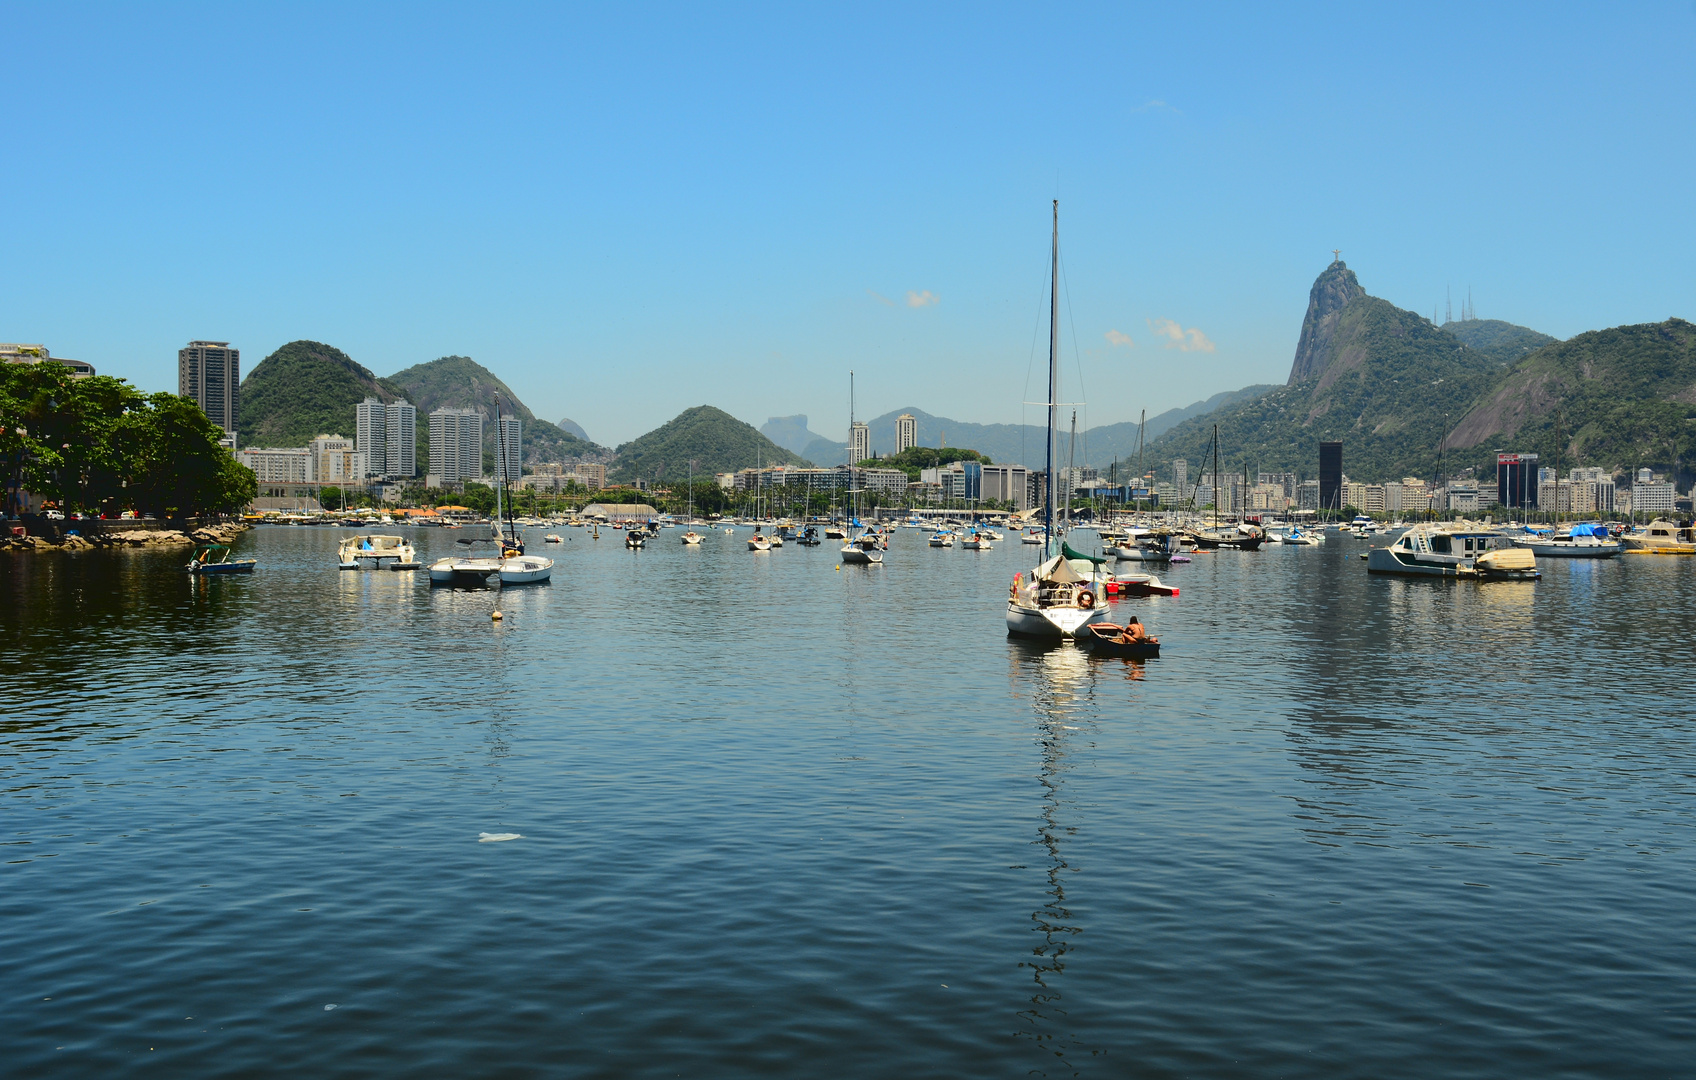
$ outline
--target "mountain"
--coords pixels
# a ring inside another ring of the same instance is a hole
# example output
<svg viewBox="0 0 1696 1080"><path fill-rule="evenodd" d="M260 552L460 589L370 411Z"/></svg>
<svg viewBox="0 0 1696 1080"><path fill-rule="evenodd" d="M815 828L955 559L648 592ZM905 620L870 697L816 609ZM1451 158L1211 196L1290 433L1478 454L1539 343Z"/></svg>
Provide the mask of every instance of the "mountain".
<svg viewBox="0 0 1696 1080"><path fill-rule="evenodd" d="M609 471L609 480L630 481L634 479L680 481L687 476L692 458L697 478L764 464L809 464L805 460L771 441L751 426L718 409L706 405L690 408L660 427L618 447L616 459Z"/></svg>
<svg viewBox="0 0 1696 1080"><path fill-rule="evenodd" d="M808 429L808 417L804 414L798 414L793 416L769 418L759 430L776 444L796 453L805 455L808 446L814 441L824 438ZM844 450L847 444L838 444Z"/></svg>
<svg viewBox="0 0 1696 1080"><path fill-rule="evenodd" d="M300 339L281 346L254 367L242 381L239 393L238 430L242 446L269 447L300 447L320 434L355 435L357 405L370 395L388 403L403 398L406 392L388 380L380 379L334 346Z"/></svg>
<svg viewBox="0 0 1696 1080"><path fill-rule="evenodd" d="M895 450L895 420L902 414L911 414L917 422L919 445L935 447L943 439L949 447L969 447L999 463L1022 463L1034 469L1044 466L1046 424L977 424L936 416L914 407L889 412L868 422L873 452L886 457ZM1076 464L1104 467L1117 458L1125 462L1136 456L1139 424L1129 422L1098 426L1078 432ZM1269 384L1220 393L1184 408L1167 410L1147 420L1149 442L1187 418L1255 397L1274 389ZM811 461L837 465L845 460L846 444L808 433L813 436L801 451ZM1061 430L1058 449L1063 460L1067 454L1068 431ZM770 419L762 430L771 435L772 426L782 420L806 419L793 417Z"/></svg>
<svg viewBox="0 0 1696 1080"><path fill-rule="evenodd" d="M579 425L568 418L562 418L555 426L568 433L587 442L591 441L586 431Z"/></svg>
<svg viewBox="0 0 1696 1080"><path fill-rule="evenodd" d="M1498 320L1471 320L1445 322L1441 328L1469 347L1505 366L1547 345L1555 343L1558 339L1525 327Z"/></svg>
<svg viewBox="0 0 1696 1080"><path fill-rule="evenodd" d="M1388 479L1405 475L1430 476L1435 470L1446 430L1506 376L1496 359L1468 346L1424 317L1366 293L1351 270L1339 260L1325 269L1314 284L1288 383L1263 395L1185 420L1156 441L1162 462L1181 457L1191 462L1191 479L1197 475L1205 458L1210 465L1213 425L1219 424L1221 467L1235 471L1296 471L1308 478L1316 475L1319 441L1344 441L1344 470L1359 478Z"/></svg>
<svg viewBox="0 0 1696 1080"><path fill-rule="evenodd" d="M1448 439L1449 446L1473 450L1470 460L1492 462L1496 447L1540 454L1542 464L1566 470L1575 465L1601 466L1611 471L1646 466L1663 469L1696 460L1696 325L1673 317L1665 322L1625 326L1585 333L1541 348L1514 365L1503 380L1461 417Z"/></svg>
<svg viewBox="0 0 1696 1080"><path fill-rule="evenodd" d="M471 408L483 415L486 456L496 453L495 402L497 392L503 402L502 413L520 417L523 460L527 464L581 460L604 461L611 455L608 450L537 417L500 378L467 356L447 356L426 363L415 365L389 376L387 381L402 390L419 410L421 435L420 452L427 441L427 413L440 408Z"/></svg>

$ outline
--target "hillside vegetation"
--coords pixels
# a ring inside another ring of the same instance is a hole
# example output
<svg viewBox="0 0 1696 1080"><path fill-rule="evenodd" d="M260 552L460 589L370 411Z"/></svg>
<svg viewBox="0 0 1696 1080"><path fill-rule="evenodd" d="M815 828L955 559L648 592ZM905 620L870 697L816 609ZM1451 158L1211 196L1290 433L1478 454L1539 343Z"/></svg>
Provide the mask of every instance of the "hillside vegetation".
<svg viewBox="0 0 1696 1080"><path fill-rule="evenodd" d="M525 463L608 460L609 450L561 429L553 423L538 418L500 378L469 357L453 355L410 367L388 377L388 382L403 390L418 408L425 433L421 440L421 449L427 438L426 414L439 408L472 408L484 416L484 439L486 455L496 454L496 394L500 396L502 413L520 417L522 458Z"/></svg>
<svg viewBox="0 0 1696 1080"><path fill-rule="evenodd" d="M278 447L301 447L319 434L355 435L357 405L370 395L389 403L405 396L404 391L387 380L381 379L337 348L319 342L300 340L283 345L251 369L239 388L238 429L241 446Z"/></svg>
<svg viewBox="0 0 1696 1080"><path fill-rule="evenodd" d="M696 477L757 466L779 464L806 465L810 463L768 439L751 426L712 406L692 407L660 427L618 447L616 460L609 470L609 479L625 482L641 479L678 482L686 479L693 459Z"/></svg>
<svg viewBox="0 0 1696 1080"><path fill-rule="evenodd" d="M1475 449L1472 457L1483 463L1497 446L1539 453L1545 463L1566 468L1578 463L1630 470L1642 466L1659 468L1696 459L1696 326L1675 317L1660 323L1641 324L1588 332L1542 348L1515 365L1503 381L1469 410L1450 437L1450 445Z"/></svg>
<svg viewBox="0 0 1696 1080"><path fill-rule="evenodd" d="M1442 329L1464 344L1496 363L1506 366L1543 347L1559 340L1547 334L1500 320L1472 320L1444 322Z"/></svg>

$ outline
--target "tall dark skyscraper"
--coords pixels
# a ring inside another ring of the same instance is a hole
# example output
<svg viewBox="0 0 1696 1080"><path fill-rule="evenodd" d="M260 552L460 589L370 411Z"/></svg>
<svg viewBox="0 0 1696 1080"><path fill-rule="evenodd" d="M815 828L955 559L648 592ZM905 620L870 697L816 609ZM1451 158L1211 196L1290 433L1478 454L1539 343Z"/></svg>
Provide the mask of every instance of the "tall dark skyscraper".
<svg viewBox="0 0 1696 1080"><path fill-rule="evenodd" d="M1534 453L1522 454L1497 452L1497 472L1498 502L1505 507L1527 508L1536 506L1538 502L1538 491L1537 478L1539 455Z"/></svg>
<svg viewBox="0 0 1696 1080"><path fill-rule="evenodd" d="M179 350L179 394L194 400L213 422L232 435L236 432L239 383L239 350L230 348L228 342L191 341L186 348Z"/></svg>
<svg viewBox="0 0 1696 1080"><path fill-rule="evenodd" d="M1321 510L1338 510L1343 506L1341 494L1342 480L1342 441L1319 443L1319 506Z"/></svg>

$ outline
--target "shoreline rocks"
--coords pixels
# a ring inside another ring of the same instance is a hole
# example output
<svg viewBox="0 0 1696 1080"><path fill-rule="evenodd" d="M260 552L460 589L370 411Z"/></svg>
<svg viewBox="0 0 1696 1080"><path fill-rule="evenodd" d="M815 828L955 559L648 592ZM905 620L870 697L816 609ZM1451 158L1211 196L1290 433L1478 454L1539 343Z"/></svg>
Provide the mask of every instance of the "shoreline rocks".
<svg viewBox="0 0 1696 1080"><path fill-rule="evenodd" d="M81 551L118 548L127 549L181 547L205 543L228 544L250 527L242 522L229 522L197 528L188 533L167 529L134 529L110 532L102 531L87 535L64 535L56 538L37 536L0 536L0 550L26 552L57 551Z"/></svg>

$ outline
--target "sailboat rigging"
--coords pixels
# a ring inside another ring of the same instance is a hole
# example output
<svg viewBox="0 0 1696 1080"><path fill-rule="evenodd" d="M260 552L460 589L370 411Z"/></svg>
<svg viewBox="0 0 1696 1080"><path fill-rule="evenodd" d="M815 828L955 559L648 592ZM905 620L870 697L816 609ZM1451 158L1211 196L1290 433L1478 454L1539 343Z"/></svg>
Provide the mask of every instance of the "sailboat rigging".
<svg viewBox="0 0 1696 1080"><path fill-rule="evenodd" d="M848 475L850 498L850 525L859 532L850 536L840 552L842 563L860 565L880 565L882 561L881 542L877 536L859 523L857 516L858 503L857 496L859 489L854 485L858 462L853 461L854 454L856 417L855 413L854 372L850 370L850 414Z"/></svg>

